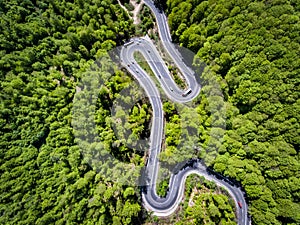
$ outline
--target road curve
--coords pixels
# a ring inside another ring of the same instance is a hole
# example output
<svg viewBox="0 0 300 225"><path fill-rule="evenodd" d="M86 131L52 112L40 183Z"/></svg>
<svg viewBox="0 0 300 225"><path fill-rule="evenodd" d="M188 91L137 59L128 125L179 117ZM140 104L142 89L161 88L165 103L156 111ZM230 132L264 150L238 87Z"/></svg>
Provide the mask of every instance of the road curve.
<svg viewBox="0 0 300 225"><path fill-rule="evenodd" d="M153 112L150 140L149 154L144 176L146 186L143 190L142 195L144 206L149 210L153 211L154 215L161 216L168 216L174 213L184 194L184 186L186 177L191 174L197 174L204 177L209 180L214 181L217 185L222 187L227 190L234 200L236 204L238 224L250 224L250 220L248 217L248 207L241 189L227 182L227 181L212 173L198 160L190 160L186 167L171 176L169 184L169 190L165 198L159 197L156 192L156 184L159 167L158 156L161 150L161 145L163 137L164 119L164 115L161 98L158 89L153 81L134 59L134 53L139 52L143 55L156 77L164 91L171 100L176 102L183 103L191 101L199 94L201 87L197 81L194 72L183 63L182 58L177 50L171 42L171 38L166 18L164 14L158 10L150 0L144 0L145 4L149 7L155 16L158 25L160 38L164 47L184 76L188 86L187 90L181 90L170 76L168 69L156 48L148 37L140 38L133 38L121 48L120 55L121 63L138 81L145 91L149 99ZM243 207L240 208L238 203Z"/></svg>

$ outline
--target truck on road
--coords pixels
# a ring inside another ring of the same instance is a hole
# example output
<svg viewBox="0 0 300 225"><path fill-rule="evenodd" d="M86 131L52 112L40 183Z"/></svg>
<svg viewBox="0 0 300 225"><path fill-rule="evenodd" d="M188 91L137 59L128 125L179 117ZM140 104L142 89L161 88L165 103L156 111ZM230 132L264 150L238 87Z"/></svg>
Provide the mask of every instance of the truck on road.
<svg viewBox="0 0 300 225"><path fill-rule="evenodd" d="M185 97L191 93L192 91L190 87L189 89L185 91L182 95L184 97Z"/></svg>

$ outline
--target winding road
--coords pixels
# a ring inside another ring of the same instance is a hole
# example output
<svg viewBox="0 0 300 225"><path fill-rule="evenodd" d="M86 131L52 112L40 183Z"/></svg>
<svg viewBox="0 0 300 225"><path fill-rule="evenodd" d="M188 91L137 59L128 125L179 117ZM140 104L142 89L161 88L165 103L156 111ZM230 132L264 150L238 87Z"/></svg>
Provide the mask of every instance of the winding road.
<svg viewBox="0 0 300 225"><path fill-rule="evenodd" d="M248 216L248 207L243 194L240 188L212 173L198 160L189 161L189 164L175 174L172 173L169 184L169 190L165 198L159 197L156 192L156 183L158 174L159 166L158 156L161 150L161 145L163 137L164 121L164 115L162 103L158 89L153 81L149 76L136 61L134 57L134 52L140 52L146 60L156 77L164 91L171 100L175 102L183 103L191 101L199 94L201 87L197 81L194 72L184 64L182 57L172 43L167 20L165 14L157 9L151 0L144 0L144 3L150 8L154 15L158 25L159 35L165 49L184 76L188 86L187 90L183 90L178 87L170 75L168 69L159 53L154 45L148 37L132 39L122 47L120 54L122 65L134 76L145 91L150 101L153 112L150 141L149 155L145 171L146 186L142 193L142 197L145 207L149 210L153 211L153 214L159 216L168 216L175 212L183 197L186 177L191 174L198 174L226 189L235 201L238 225L250 224L250 219Z"/></svg>

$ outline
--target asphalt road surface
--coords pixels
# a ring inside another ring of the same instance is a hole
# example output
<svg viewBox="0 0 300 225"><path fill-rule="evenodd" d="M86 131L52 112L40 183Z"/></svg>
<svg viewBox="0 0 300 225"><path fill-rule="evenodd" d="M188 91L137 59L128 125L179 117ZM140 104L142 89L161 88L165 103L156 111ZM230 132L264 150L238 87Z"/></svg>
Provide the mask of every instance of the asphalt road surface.
<svg viewBox="0 0 300 225"><path fill-rule="evenodd" d="M184 193L184 185L187 176L191 174L198 174L226 189L235 201L238 225L250 224L250 219L248 216L248 207L241 189L225 178L218 175L209 169L198 160L191 160L180 170L171 176L169 184L169 190L167 194L164 198L158 196L156 192L156 183L158 174L159 166L158 156L161 150L161 145L163 137L164 121L164 115L161 98L158 90L155 84L148 74L145 72L134 58L134 52L139 52L143 55L167 96L173 101L183 103L191 101L199 94L201 87L197 80L193 71L185 65L180 54L172 43L166 17L163 12L157 9L151 0L144 0L145 4L150 8L156 19L158 25L160 38L165 49L183 75L188 86L186 90L180 89L169 74L168 68L154 45L148 37L132 39L121 48L120 57L123 66L134 76L145 91L150 101L153 112L150 140L150 145L147 164L145 170L144 177L146 185L142 192L142 197L144 205L147 209L153 211L153 214L159 216L168 216L175 212L177 207L182 200Z"/></svg>

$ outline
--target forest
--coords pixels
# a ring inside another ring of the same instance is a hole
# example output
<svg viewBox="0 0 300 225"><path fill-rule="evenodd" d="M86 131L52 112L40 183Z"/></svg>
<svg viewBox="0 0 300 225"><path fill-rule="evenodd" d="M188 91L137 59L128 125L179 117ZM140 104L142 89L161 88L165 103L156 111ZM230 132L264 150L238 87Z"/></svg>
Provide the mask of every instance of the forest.
<svg viewBox="0 0 300 225"><path fill-rule="evenodd" d="M184 1L176 0L168 0L166 6L173 41L194 51L198 57L207 63L211 71L219 77L222 83L222 90L228 106L226 118L226 131L222 145L213 164L213 168L224 175L235 179L241 183L246 192L253 224L300 224L300 185L299 140L300 134L299 119L300 111L299 88L300 60L299 56L300 44L300 32L299 19L300 2L291 0L259 1L188 0Z"/></svg>
<svg viewBox="0 0 300 225"><path fill-rule="evenodd" d="M72 122L75 95L80 91L80 83L95 61L112 49L123 44L131 37L145 35L150 28L150 38L157 39L150 12L144 7L140 16L142 24L134 25L131 16L114 0L1 0L0 5L0 190L0 224L7 224L205 224L235 224L234 206L228 195L213 184L195 176L187 179L185 197L178 213L168 220L162 220L153 216L142 207L139 186L121 184L101 176L89 161L85 160L77 141ZM213 123L205 93L200 94L197 110L200 120L196 128L198 148L206 150L216 156L209 165L216 171L239 182L244 188L249 205L252 224L284 224L295 225L300 223L300 176L299 145L300 129L299 122L300 108L299 91L300 57L300 2L295 0L252 1L218 0L169 0L157 2L167 14L173 41L194 52L197 58L204 60L221 87L226 118L224 127ZM136 139L149 137L151 110L147 98L137 102L126 116L128 122L127 126L132 130L131 139L122 138L114 133L115 119L110 112L112 102L120 98L120 94L133 80L126 71L116 70L113 77L107 80L98 94L95 116L96 133L112 155L118 159L141 168L145 165L147 154L126 145ZM178 113L174 104L164 99L164 108L166 119L166 138L160 159L168 168L188 156L180 156L180 151L176 148L182 140L179 127L186 115ZM165 195L168 181L163 181L158 188L159 195ZM224 133L222 140L208 136L211 131ZM121 2L131 11L132 5L126 0ZM203 151L195 151L192 155L202 158ZM207 81L211 76L203 76L202 80Z"/></svg>
<svg viewBox="0 0 300 225"><path fill-rule="evenodd" d="M76 86L82 75L83 71L91 65L102 51L106 51L120 45L134 33L134 28L126 13L120 7L116 1L107 0L103 1L97 0L85 1L81 0L69 1L48 0L50 1L6 0L0 2L1 27L0 32L1 57L0 62L1 99L0 112L0 172L1 176L0 189L0 224L139 224L141 208L137 187L122 186L103 179L83 160L80 150L74 140L73 129L71 125L71 113L73 98L76 91Z"/></svg>

